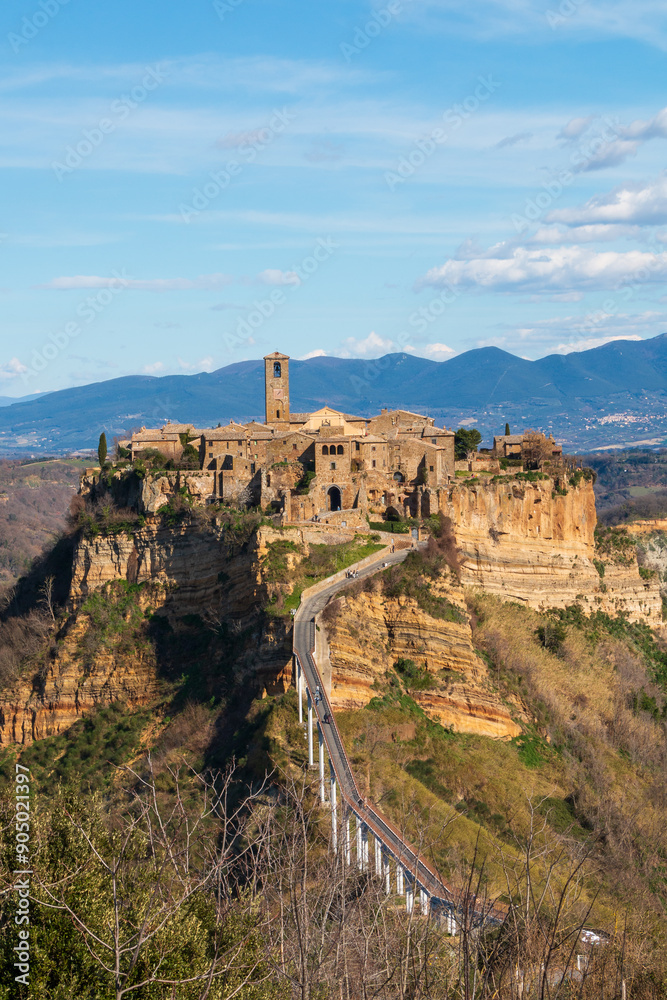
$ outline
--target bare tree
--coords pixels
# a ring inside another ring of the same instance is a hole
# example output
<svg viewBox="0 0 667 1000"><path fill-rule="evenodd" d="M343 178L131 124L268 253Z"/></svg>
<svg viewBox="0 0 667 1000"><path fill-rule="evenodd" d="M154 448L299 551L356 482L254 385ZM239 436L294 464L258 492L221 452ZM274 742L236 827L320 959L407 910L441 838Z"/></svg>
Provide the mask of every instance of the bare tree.
<svg viewBox="0 0 667 1000"><path fill-rule="evenodd" d="M117 1000L152 984L178 989L189 985L188 997L208 998L214 984L224 977L226 999L240 995L248 983L259 983L268 977L261 937L269 917L261 917L256 906L257 881L252 875L262 867L263 841L251 835L252 810L260 791L236 801L233 766L223 775L201 775L186 767L169 767L157 774L149 756L144 773L125 768L130 783L123 812L106 820L79 818L66 809L66 818L82 852L79 863L65 864L54 878L53 870L38 861L34 879L34 903L66 915L82 939L91 959L112 985ZM197 905L206 907L204 946L184 965L179 959L181 924L193 919ZM82 893L81 884L94 885L94 899Z"/></svg>

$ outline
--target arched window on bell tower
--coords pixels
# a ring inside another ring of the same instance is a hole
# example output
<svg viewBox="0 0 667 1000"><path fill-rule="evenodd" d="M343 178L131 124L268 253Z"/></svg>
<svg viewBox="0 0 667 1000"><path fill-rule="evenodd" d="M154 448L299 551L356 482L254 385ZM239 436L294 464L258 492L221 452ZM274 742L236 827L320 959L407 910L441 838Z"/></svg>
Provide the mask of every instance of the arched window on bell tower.
<svg viewBox="0 0 667 1000"><path fill-rule="evenodd" d="M281 429L289 428L290 420L289 391L289 356L276 351L264 357L265 373L265 404L266 424L277 426Z"/></svg>

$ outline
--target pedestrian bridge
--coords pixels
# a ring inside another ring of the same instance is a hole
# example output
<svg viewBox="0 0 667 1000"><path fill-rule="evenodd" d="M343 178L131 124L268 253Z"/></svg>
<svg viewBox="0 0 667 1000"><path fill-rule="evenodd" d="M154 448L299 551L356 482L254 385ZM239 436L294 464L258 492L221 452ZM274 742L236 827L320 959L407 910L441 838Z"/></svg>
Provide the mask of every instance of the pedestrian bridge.
<svg viewBox="0 0 667 1000"><path fill-rule="evenodd" d="M306 698L307 732L309 765L314 767L314 731L316 726L318 747L319 795L322 802L326 801L325 757L328 756L330 777L329 786L333 848L343 851L347 864L354 862L360 870L371 870L371 842L375 875L383 881L386 893L391 893L393 884L397 894L404 896L408 913L416 907L424 914L437 914L443 918L450 933L457 933L455 896L433 868L412 846L398 828L369 801L362 796L356 783L315 658L315 617L325 606L334 594L352 582L348 575L337 574L329 580L305 592L294 620L293 646L300 723L304 722L304 693ZM392 552L393 545L375 556L351 567L358 579L372 575L386 565L399 563L407 556L409 549ZM352 836L352 821L355 828Z"/></svg>

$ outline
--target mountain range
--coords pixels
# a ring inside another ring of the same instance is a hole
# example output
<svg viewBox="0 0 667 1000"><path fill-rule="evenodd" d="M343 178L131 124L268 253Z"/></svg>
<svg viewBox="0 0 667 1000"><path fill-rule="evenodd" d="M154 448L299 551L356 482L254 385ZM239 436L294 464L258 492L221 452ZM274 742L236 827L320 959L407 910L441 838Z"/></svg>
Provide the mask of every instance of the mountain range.
<svg viewBox="0 0 667 1000"><path fill-rule="evenodd" d="M477 426L487 443L509 422L515 432L529 426L550 431L572 451L637 443L662 444L667 438L667 333L648 340L617 341L586 351L528 361L494 347L471 350L446 361L436 362L404 353L393 353L372 361L324 356L290 363L291 411L312 411L326 404L349 413L369 415L386 406L430 413L447 426ZM231 364L208 374L162 376L133 375L8 402L7 396L0 402L0 454L61 453L94 447L102 429L111 438L124 435L140 425L157 426L169 419L202 427L259 417L264 413L263 361L251 360Z"/></svg>

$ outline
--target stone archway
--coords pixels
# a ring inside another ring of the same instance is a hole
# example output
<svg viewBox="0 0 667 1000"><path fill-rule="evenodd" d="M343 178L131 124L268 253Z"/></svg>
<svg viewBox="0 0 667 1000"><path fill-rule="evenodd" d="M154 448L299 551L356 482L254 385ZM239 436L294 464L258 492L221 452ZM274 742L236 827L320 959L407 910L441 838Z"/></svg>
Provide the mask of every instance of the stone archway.
<svg viewBox="0 0 667 1000"><path fill-rule="evenodd" d="M338 511L342 509L341 490L336 486L331 486L327 493L328 502L327 509L332 512Z"/></svg>

